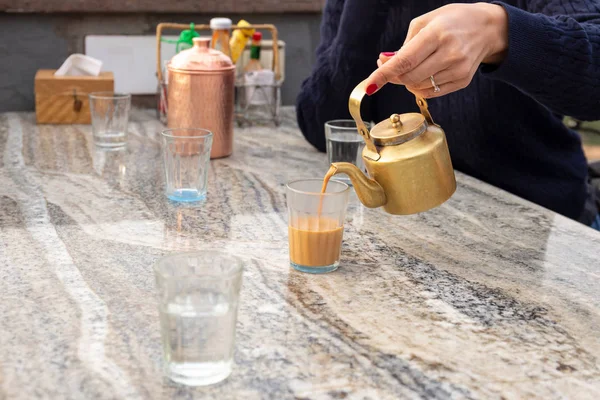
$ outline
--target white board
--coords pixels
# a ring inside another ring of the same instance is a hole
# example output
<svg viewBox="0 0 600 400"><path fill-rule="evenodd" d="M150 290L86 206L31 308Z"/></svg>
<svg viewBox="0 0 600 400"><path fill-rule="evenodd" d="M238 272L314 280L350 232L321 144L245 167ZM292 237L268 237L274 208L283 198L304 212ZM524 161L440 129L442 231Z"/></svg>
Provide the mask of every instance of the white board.
<svg viewBox="0 0 600 400"><path fill-rule="evenodd" d="M85 36L85 54L103 61L102 70L113 72L115 81L115 91L133 94L155 94L157 90L156 63L156 36L94 35ZM271 68L272 58L272 40L263 40L261 44L261 64L266 68ZM175 55L175 44L162 42L161 49L162 66ZM278 41L280 52L280 63L282 78L285 78L285 42ZM238 74L249 59L249 43L237 63ZM176 36L163 36L163 39L175 41L179 38Z"/></svg>
<svg viewBox="0 0 600 400"><path fill-rule="evenodd" d="M113 72L115 80L115 91L136 94L155 94L157 90L156 63L156 36L133 36L111 35L107 36L95 35L85 36L85 54L103 61L102 70ZM175 53L175 44L162 43L161 50L161 57L164 61L172 58ZM177 40L178 36L164 36L163 39Z"/></svg>

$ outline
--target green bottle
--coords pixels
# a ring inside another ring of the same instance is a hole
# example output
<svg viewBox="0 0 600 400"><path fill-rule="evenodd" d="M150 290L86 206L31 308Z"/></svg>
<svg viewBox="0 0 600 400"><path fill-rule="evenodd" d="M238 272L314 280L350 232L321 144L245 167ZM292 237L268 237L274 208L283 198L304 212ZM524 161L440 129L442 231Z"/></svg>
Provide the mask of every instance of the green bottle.
<svg viewBox="0 0 600 400"><path fill-rule="evenodd" d="M190 30L183 30L180 34L178 41L176 43L176 54L183 50L191 48L193 45L193 38L201 36L194 30L195 24L190 22Z"/></svg>

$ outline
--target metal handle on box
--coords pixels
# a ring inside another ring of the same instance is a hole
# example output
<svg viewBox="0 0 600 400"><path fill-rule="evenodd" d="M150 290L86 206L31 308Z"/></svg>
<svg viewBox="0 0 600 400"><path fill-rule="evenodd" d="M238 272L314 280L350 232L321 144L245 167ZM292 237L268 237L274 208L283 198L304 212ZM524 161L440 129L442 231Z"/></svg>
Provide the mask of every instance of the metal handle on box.
<svg viewBox="0 0 600 400"><path fill-rule="evenodd" d="M77 90L75 89L73 89L73 99L74 97L73 106L73 110L78 113L81 111L82 106L82 102L77 96Z"/></svg>

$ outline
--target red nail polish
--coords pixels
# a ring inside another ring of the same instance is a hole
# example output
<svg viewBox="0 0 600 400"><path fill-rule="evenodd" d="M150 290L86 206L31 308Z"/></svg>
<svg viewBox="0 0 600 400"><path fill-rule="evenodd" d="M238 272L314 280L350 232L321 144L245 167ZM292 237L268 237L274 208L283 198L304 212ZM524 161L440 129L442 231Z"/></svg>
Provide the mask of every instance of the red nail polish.
<svg viewBox="0 0 600 400"><path fill-rule="evenodd" d="M378 88L377 84L373 84L375 83L371 84L366 88L366 94L368 95L372 95Z"/></svg>
<svg viewBox="0 0 600 400"><path fill-rule="evenodd" d="M383 52L380 54L384 55L382 56L391 57L395 55L397 53L393 52Z"/></svg>

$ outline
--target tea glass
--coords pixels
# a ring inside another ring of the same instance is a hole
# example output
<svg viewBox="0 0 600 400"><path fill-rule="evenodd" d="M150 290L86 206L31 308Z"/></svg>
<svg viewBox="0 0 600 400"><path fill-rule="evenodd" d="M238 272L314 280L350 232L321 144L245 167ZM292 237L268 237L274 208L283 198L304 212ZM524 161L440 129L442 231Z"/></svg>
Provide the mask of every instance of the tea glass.
<svg viewBox="0 0 600 400"><path fill-rule="evenodd" d="M154 265L154 270L157 289L165 370L168 377L176 382L192 386L201 386L217 383L227 378L232 371L237 314L242 277L243 265L240 259L221 251L205 251L173 254L162 258Z"/></svg>
<svg viewBox="0 0 600 400"><path fill-rule="evenodd" d="M286 188L289 219L288 224L290 265L297 270L315 274L331 272L338 268L340 260L344 221L350 192L348 184L335 180L329 180L325 194L320 192L323 184L323 179L307 179L289 182Z"/></svg>
<svg viewBox="0 0 600 400"><path fill-rule="evenodd" d="M103 92L94 92L89 94L90 109L94 142L97 146L111 148L125 147L127 139L127 131L131 102L131 95L125 93Z"/></svg>
<svg viewBox="0 0 600 400"><path fill-rule="evenodd" d="M363 138L359 132L355 121L350 119L340 119L329 121L325 123L326 148L328 157L329 164L336 162L348 162L353 164L358 167L361 171L365 170L362 157L362 153L365 143ZM345 174L338 174L335 179L351 185L349 177ZM365 123L367 129L370 129L370 123Z"/></svg>
<svg viewBox="0 0 600 400"><path fill-rule="evenodd" d="M178 202L197 202L205 199L207 194L207 181L213 136L209 130L198 128L178 128L162 131L163 153L166 183L166 195L170 200Z"/></svg>

